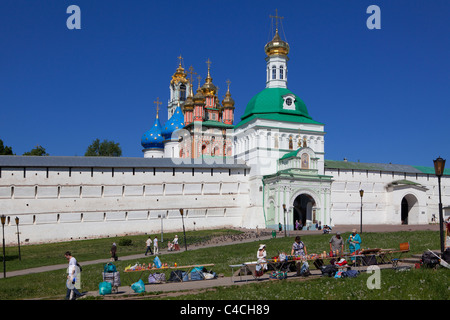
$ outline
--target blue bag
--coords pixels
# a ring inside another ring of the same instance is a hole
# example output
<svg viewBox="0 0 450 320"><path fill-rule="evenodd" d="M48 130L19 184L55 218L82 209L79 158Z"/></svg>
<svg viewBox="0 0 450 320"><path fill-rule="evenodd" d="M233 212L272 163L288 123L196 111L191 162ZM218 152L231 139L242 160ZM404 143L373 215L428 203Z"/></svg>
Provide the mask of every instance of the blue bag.
<svg viewBox="0 0 450 320"><path fill-rule="evenodd" d="M105 273L110 272L117 272L116 266L115 265L111 263L106 263L104 267L104 271Z"/></svg>
<svg viewBox="0 0 450 320"><path fill-rule="evenodd" d="M142 279L140 279L140 280L136 282L131 285L132 290L136 293L140 293L145 292L145 285Z"/></svg>
<svg viewBox="0 0 450 320"><path fill-rule="evenodd" d="M342 273L343 278L344 277L353 278L358 276L359 275L359 271L355 270L349 270Z"/></svg>
<svg viewBox="0 0 450 320"><path fill-rule="evenodd" d="M100 295L111 294L112 292L112 284L109 282L101 282L99 285L99 293Z"/></svg>
<svg viewBox="0 0 450 320"><path fill-rule="evenodd" d="M161 268L162 264L158 256L156 256L154 260L155 267L157 268Z"/></svg>

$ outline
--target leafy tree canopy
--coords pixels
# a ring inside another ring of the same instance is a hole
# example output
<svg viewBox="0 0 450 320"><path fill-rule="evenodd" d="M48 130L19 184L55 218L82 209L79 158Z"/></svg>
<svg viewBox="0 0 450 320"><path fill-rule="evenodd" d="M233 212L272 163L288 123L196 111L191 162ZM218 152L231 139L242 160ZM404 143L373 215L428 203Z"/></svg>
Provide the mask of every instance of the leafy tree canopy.
<svg viewBox="0 0 450 320"><path fill-rule="evenodd" d="M38 144L35 148L28 152L26 152L22 155L27 156L48 156L50 155L46 152L45 148L39 145Z"/></svg>
<svg viewBox="0 0 450 320"><path fill-rule="evenodd" d="M4 144L2 140L0 138L0 155L13 155L12 148L8 146L4 146Z"/></svg>
<svg viewBox="0 0 450 320"><path fill-rule="evenodd" d="M93 142L87 149L85 156L104 156L119 157L122 155L122 151L119 145L119 143L115 143L114 141L103 140L101 143L99 139L97 139L93 141Z"/></svg>

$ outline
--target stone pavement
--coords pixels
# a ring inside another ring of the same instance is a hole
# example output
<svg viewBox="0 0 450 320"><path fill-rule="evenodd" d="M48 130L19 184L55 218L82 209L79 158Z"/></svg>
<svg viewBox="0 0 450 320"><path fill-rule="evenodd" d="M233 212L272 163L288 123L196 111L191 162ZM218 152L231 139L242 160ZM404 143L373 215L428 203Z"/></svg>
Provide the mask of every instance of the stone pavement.
<svg viewBox="0 0 450 320"><path fill-rule="evenodd" d="M249 283L269 280L268 273L258 280L254 280L252 276L243 276L241 281L239 277L222 277L210 280L192 281L176 283L150 284L146 284L146 292L161 292L184 291L201 290L221 286L240 285ZM363 225L363 232L384 232L427 230L439 231L439 224L432 225ZM61 264L57 265L47 266L7 272L7 277L18 276L22 275L63 269L67 269L67 264ZM106 298L125 296L132 295L136 295L130 286L121 286L117 294L107 295ZM300 235L322 234L321 230L295 231L287 231L287 236L292 237ZM331 233L332 235L338 231L342 232L350 232L354 227L359 231L359 225L340 225L334 227ZM90 261L79 261L83 266L87 265L105 263L109 262L109 259L99 259ZM249 238L235 243L250 242L259 242L273 237L266 235L258 238ZM145 257L144 254L138 254L120 257L120 261L129 260L137 260ZM225 241L214 244L208 244L208 246L215 245L215 246L228 245L234 243L229 241ZM98 291L85 292L86 296L99 296ZM312 277L319 276L320 270L312 270ZM288 274L288 279L302 279L293 274ZM202 247L201 245L196 247L189 247L189 250L194 250ZM277 232L277 237L284 236L284 232ZM160 254L164 254L169 253L162 249ZM4 274L0 274L1 279ZM123 277L123 271L120 276ZM146 282L146 279L142 279Z"/></svg>

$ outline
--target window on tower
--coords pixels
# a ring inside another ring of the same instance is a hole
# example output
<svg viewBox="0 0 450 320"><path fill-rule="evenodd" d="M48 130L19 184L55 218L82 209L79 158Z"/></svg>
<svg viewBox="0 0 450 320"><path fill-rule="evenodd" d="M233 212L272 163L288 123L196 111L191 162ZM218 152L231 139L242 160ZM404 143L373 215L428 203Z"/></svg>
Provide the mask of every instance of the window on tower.
<svg viewBox="0 0 450 320"><path fill-rule="evenodd" d="M180 99L181 101L185 101L186 99L186 86L183 84L181 84L180 87Z"/></svg>
<svg viewBox="0 0 450 320"><path fill-rule="evenodd" d="M273 66L272 69L272 79L276 79L276 66Z"/></svg>
<svg viewBox="0 0 450 320"><path fill-rule="evenodd" d="M284 75L284 70L283 66L280 66L280 79L283 79Z"/></svg>

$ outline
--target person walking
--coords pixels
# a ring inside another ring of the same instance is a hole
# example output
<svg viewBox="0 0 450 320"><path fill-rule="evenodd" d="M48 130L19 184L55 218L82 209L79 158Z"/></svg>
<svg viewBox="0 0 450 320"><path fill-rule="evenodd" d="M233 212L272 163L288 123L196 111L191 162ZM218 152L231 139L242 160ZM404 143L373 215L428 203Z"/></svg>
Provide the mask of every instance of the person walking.
<svg viewBox="0 0 450 320"><path fill-rule="evenodd" d="M67 291L66 294L66 300L77 300L75 298L85 296L77 290L81 288L80 273L80 269L76 259L72 255L70 251L65 252L65 257L69 263L67 271L68 274L66 282Z"/></svg>
<svg viewBox="0 0 450 320"><path fill-rule="evenodd" d="M155 255L159 253L158 240L156 236L155 237L153 241L154 249L154 251Z"/></svg>
<svg viewBox="0 0 450 320"><path fill-rule="evenodd" d="M146 241L146 250L145 255L147 255L147 254L150 250L150 254L153 255L153 252L151 247L152 245L152 241L150 235Z"/></svg>
<svg viewBox="0 0 450 320"><path fill-rule="evenodd" d="M117 261L118 259L117 254L116 256L117 248L115 241L112 245L110 252L111 253L111 257L110 261Z"/></svg>

